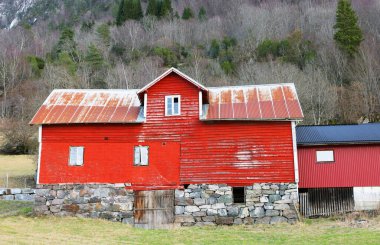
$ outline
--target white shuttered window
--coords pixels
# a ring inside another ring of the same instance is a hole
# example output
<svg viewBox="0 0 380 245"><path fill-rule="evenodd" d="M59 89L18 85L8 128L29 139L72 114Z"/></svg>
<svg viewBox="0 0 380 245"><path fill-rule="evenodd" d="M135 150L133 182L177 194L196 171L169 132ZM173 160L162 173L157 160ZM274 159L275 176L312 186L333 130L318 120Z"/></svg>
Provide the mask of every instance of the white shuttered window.
<svg viewBox="0 0 380 245"><path fill-rule="evenodd" d="M147 166L149 163L149 147L147 146L135 146L134 149L134 165L141 166Z"/></svg>
<svg viewBox="0 0 380 245"><path fill-rule="evenodd" d="M82 166L84 162L83 160L84 158L84 147L80 146L75 146L77 147L70 147L69 165L74 166Z"/></svg>

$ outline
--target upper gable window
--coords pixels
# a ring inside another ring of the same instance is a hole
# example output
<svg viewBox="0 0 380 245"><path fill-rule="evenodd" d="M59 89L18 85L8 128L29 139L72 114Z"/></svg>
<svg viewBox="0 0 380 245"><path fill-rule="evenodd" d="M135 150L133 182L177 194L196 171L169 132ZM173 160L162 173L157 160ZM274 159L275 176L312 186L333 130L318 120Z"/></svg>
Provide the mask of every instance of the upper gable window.
<svg viewBox="0 0 380 245"><path fill-rule="evenodd" d="M333 150L323 150L321 151L316 151L316 154L317 162L334 162L334 154Z"/></svg>
<svg viewBox="0 0 380 245"><path fill-rule="evenodd" d="M181 104L180 99L180 95L174 95L170 96L165 96L165 115L168 116L176 115L180 115L180 106Z"/></svg>

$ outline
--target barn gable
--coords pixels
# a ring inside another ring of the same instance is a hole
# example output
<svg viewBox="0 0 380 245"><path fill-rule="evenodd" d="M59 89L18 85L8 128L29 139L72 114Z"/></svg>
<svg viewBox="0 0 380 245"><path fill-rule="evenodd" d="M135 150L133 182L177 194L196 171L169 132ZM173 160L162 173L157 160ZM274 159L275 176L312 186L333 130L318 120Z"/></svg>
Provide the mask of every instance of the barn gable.
<svg viewBox="0 0 380 245"><path fill-rule="evenodd" d="M208 89L196 81L185 74L181 72L175 68L172 67L158 77L156 79L149 83L137 92L139 95L145 92L151 87L153 86L167 76L173 73L174 73L183 78L198 88L202 91L207 92L208 90Z"/></svg>

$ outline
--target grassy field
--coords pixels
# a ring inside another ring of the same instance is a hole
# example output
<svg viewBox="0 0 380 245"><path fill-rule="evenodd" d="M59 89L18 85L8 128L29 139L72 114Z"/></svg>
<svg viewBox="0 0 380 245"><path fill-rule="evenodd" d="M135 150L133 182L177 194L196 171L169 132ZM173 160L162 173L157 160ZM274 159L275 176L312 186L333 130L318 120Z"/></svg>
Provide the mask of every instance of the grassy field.
<svg viewBox="0 0 380 245"><path fill-rule="evenodd" d="M33 175L36 168L36 166L32 155L0 155L0 176L6 175L7 172L11 176L16 176Z"/></svg>
<svg viewBox="0 0 380 245"><path fill-rule="evenodd" d="M29 204L16 204L20 207L13 207L21 210L17 216L0 217L0 244L128 244L379 244L380 238L380 217L372 218L366 223L358 225L350 219L343 221L329 219L307 220L303 223L292 225L287 224L274 226L268 225L221 227L202 227L178 228L171 230L146 230L133 228L127 225L101 220L74 218L42 217L31 217L25 216L30 210ZM3 210L6 205L2 205L0 200L0 214L9 213Z"/></svg>
<svg viewBox="0 0 380 245"><path fill-rule="evenodd" d="M35 173L36 166L34 156L30 155L0 155L0 187L31 187L33 184L33 177ZM8 183L7 180L7 173L8 175Z"/></svg>

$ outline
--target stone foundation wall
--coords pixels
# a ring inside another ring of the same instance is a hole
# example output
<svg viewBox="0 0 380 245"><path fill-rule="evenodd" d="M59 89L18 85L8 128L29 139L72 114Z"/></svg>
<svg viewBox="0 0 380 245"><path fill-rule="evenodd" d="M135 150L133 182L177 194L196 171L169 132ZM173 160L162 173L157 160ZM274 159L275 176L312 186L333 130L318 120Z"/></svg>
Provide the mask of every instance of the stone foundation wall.
<svg viewBox="0 0 380 245"><path fill-rule="evenodd" d="M26 201L34 201L35 193L34 189L26 188L0 188L0 200L7 200Z"/></svg>
<svg viewBox="0 0 380 245"><path fill-rule="evenodd" d="M38 215L74 216L82 217L101 218L131 224L133 223L133 211L134 195L133 191L126 190L124 186L87 184L88 185L39 185L35 191L35 205L34 212Z"/></svg>
<svg viewBox="0 0 380 245"><path fill-rule="evenodd" d="M225 185L190 185L184 190L176 190L175 195L175 212L176 216L175 221L183 226L201 225L222 225L245 224L271 224L284 222L293 223L297 221L297 214L293 203L298 202L297 184L265 184L256 184L245 187L245 203L237 204L233 203L232 187Z"/></svg>
<svg viewBox="0 0 380 245"><path fill-rule="evenodd" d="M271 224L283 222L294 223L297 219L294 203L298 201L297 184L256 184L245 187L245 203L233 203L232 187L223 184L217 185L201 184L203 185L189 185L185 190L175 190L175 224L185 226L249 224ZM106 219L125 223L133 224L134 191L126 190L124 186L86 184L88 185L38 185L35 191L35 206L34 210L37 215L74 216Z"/></svg>

